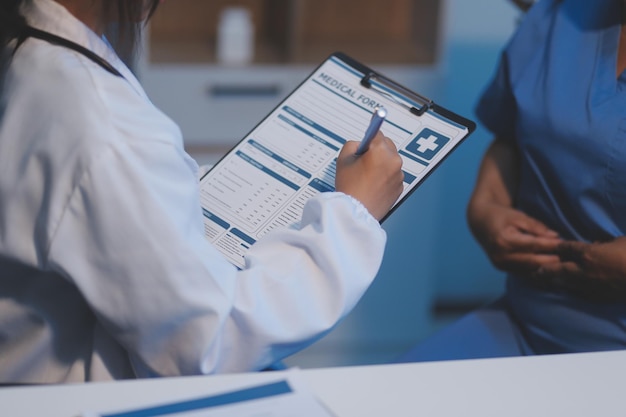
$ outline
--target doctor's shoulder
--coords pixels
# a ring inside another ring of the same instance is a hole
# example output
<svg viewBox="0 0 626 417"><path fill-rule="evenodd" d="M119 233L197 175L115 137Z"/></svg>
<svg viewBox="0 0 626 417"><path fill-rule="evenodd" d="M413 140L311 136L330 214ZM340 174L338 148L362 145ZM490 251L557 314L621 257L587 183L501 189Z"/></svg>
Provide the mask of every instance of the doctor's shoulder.
<svg viewBox="0 0 626 417"><path fill-rule="evenodd" d="M93 64L75 52L59 46L51 45L37 39L29 39L16 53L9 65L6 81L11 92L12 99L19 100L30 100L41 116L61 116L66 113L74 115L75 120L79 120L80 116L93 110L98 110L103 104L99 95L98 74L101 70Z"/></svg>

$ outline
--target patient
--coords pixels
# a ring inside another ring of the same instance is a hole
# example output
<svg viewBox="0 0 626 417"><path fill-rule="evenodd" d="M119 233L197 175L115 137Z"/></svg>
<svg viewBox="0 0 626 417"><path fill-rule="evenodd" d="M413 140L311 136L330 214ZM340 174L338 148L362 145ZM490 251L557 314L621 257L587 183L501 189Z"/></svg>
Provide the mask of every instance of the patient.
<svg viewBox="0 0 626 417"><path fill-rule="evenodd" d="M495 303L470 314L404 355L400 361L423 361L615 350L626 348L626 151L626 28L626 2L622 0L541 0L530 9L504 51L494 78L478 103L477 114L486 127L495 134L495 139L485 154L467 212L470 229L494 265L507 273L506 292Z"/></svg>

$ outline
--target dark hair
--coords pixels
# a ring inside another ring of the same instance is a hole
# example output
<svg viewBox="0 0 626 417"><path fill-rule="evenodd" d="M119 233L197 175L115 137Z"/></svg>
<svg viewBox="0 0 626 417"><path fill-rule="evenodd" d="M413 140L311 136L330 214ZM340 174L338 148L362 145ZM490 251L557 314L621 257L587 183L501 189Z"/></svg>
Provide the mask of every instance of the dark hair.
<svg viewBox="0 0 626 417"><path fill-rule="evenodd" d="M107 35L121 56L129 56L137 46L143 16L149 17L155 12L160 0L148 0L147 7L145 0L101 0L103 22L107 29ZM24 17L20 13L20 9L25 0L0 0L0 49L5 52L9 42L18 36L26 24Z"/></svg>
<svg viewBox="0 0 626 417"><path fill-rule="evenodd" d="M5 72L9 61L10 53L8 50L7 45L11 39L15 38L26 24L25 19L20 15L19 10L23 0L0 0L0 91L3 89ZM0 103L0 113L2 115L3 103Z"/></svg>
<svg viewBox="0 0 626 417"><path fill-rule="evenodd" d="M25 19L20 15L19 10L23 1L24 0L0 0L0 48L4 49L10 39L14 38L26 24Z"/></svg>
<svg viewBox="0 0 626 417"><path fill-rule="evenodd" d="M160 2L159 0L151 0L147 1L141 0L102 0L102 13L107 30L106 35L122 58L130 58L137 47L141 26L152 16Z"/></svg>

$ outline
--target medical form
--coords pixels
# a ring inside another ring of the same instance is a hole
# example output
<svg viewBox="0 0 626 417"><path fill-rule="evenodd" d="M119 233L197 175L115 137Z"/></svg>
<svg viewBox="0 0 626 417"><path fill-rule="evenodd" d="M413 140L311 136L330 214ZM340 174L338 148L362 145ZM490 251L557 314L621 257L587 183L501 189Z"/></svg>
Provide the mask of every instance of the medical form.
<svg viewBox="0 0 626 417"><path fill-rule="evenodd" d="M213 167L200 181L201 202L206 236L236 267L243 268L244 255L255 242L273 229L283 227L297 227L306 201L317 193L333 191L337 156L345 141L362 139L375 107L383 106L387 109L387 117L380 130L394 142L403 160L404 190L386 217L397 207L456 146L475 129L474 123L439 106L426 98L399 85L343 54L337 53L332 55Z"/></svg>

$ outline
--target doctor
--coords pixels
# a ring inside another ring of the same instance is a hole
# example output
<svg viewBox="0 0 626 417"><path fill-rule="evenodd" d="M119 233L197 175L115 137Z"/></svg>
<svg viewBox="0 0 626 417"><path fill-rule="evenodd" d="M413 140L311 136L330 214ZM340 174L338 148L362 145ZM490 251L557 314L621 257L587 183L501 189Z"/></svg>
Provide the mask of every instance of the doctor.
<svg viewBox="0 0 626 417"><path fill-rule="evenodd" d="M319 195L306 204L300 230L282 230L268 235L251 249L244 270L235 269L204 237L195 162L185 153L179 128L150 102L137 81L101 35L115 21L124 39L132 41L134 25L155 10L158 0L0 0L0 15L3 79L0 113L0 382L69 382L259 370L315 341L335 325L354 306L377 273L382 258L386 237L378 222L398 197L402 188L401 161L391 140L379 134L367 153L355 158L356 142L347 142L337 161L336 192Z"/></svg>

